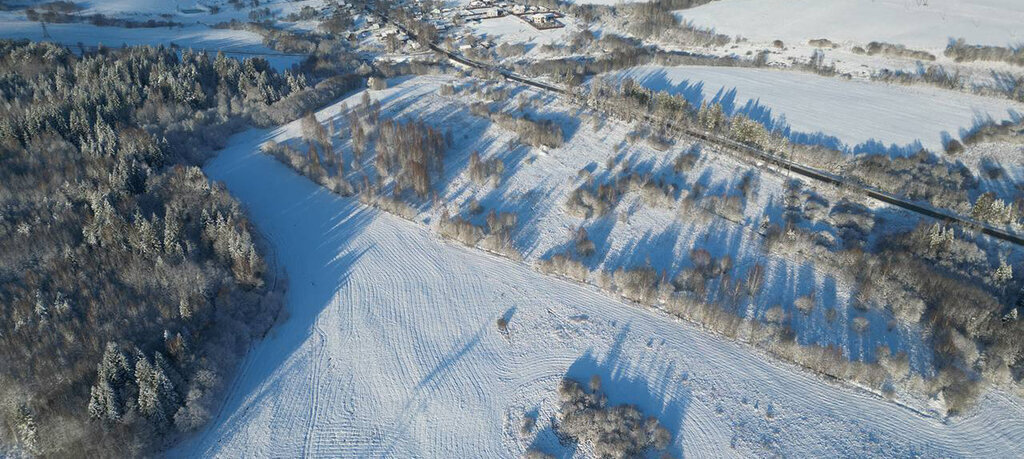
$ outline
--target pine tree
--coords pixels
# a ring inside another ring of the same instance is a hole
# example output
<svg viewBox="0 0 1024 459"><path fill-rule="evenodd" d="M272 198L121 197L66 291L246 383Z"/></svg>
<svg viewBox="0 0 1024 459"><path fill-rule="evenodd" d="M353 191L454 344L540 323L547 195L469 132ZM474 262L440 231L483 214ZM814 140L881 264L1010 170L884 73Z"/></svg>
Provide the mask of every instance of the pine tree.
<svg viewBox="0 0 1024 459"><path fill-rule="evenodd" d="M166 427L178 407L178 395L171 380L167 374L169 370L166 360L161 353L157 352L154 356L154 362L150 363L144 356L140 356L136 365L136 378L139 391L138 398L138 405L140 413L150 419L159 427Z"/></svg>
<svg viewBox="0 0 1024 459"><path fill-rule="evenodd" d="M90 401L87 410L92 418L115 421L120 419L125 412L123 396L125 391L124 386L129 380L131 366L129 359L116 343L108 342L102 360L97 366L97 381L90 391Z"/></svg>

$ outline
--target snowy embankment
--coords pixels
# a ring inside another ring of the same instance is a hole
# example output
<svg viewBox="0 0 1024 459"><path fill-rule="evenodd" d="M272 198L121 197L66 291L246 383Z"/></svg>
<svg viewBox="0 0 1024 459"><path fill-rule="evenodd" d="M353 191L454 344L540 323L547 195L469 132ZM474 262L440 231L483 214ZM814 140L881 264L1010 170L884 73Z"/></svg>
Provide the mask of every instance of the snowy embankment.
<svg viewBox="0 0 1024 459"><path fill-rule="evenodd" d="M834 147L846 147L854 151L874 152L900 150L904 153L915 153L921 146L936 151L942 151L945 137L957 139L980 121L1018 119L1024 115L1024 104L973 95L926 86L905 86L818 76L810 73L762 69L694 66L669 67L642 66L613 74L618 78L629 77L647 88L683 95L695 106L702 102L720 102L728 113L742 113L769 126L791 129L790 138L805 143L822 143Z"/></svg>
<svg viewBox="0 0 1024 459"><path fill-rule="evenodd" d="M844 0L721 0L677 13L681 18L702 27L714 28L719 33L762 41L780 39L787 42L805 42L810 39L823 38L841 42L848 41L864 44L873 41L881 41L931 49L943 49L951 38L965 38L968 42L1000 46L1015 45L1024 40L1024 3L1017 0L931 0L927 1L895 0L854 1Z"/></svg>
<svg viewBox="0 0 1024 459"><path fill-rule="evenodd" d="M520 264L441 242L427 228L358 205L354 199L338 198L259 152L261 142L299 130L295 122L286 130L245 132L205 168L248 208L253 222L268 237L291 281L286 304L291 317L251 350L220 412L206 429L171 452L171 456L518 457L529 445L554 454L562 450L550 429L559 378L566 374L580 378L599 373L612 403L636 403L676 434L670 453L700 457L749 456L1021 456L1024 452L1024 407L1016 397L990 393L968 415L946 422L917 414L870 395L828 384L809 374L771 360L751 348L715 337L665 316L618 302L588 288L539 274ZM538 415L538 431L520 439L519 422L524 412ZM499 334L494 320L509 317L509 336Z"/></svg>

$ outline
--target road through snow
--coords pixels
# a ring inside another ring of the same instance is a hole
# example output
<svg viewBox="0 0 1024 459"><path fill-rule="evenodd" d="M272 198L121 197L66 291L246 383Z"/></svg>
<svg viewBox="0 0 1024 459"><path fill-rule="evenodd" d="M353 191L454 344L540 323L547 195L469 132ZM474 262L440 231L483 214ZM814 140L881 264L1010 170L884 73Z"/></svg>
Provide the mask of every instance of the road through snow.
<svg viewBox="0 0 1024 459"><path fill-rule="evenodd" d="M254 130L236 136L205 169L214 180L221 181L249 210L254 223L276 248L278 259L289 274L288 319L251 350L219 415L206 428L169 453L174 457L297 457L515 457L531 446L562 457L573 453L562 448L550 429L559 378L567 373L582 380L599 373L612 403L634 403L658 418L676 435L670 453L698 457L749 456L1024 456L1024 408L1017 397L991 392L967 416L947 422L922 416L868 394L826 383L810 374L769 359L752 348L716 337L661 314L626 305L589 288L538 274L526 266L442 242L423 226L360 206L355 200L336 197L258 151L258 145L282 131ZM538 415L537 431L522 439L517 431L524 412ZM509 336L499 334L494 320L509 317Z"/></svg>

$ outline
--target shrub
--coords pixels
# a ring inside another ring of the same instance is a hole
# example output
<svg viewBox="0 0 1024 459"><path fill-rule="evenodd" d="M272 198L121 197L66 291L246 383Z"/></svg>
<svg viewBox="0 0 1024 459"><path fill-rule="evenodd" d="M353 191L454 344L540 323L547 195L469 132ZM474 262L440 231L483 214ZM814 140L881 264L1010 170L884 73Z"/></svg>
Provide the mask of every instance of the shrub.
<svg viewBox="0 0 1024 459"><path fill-rule="evenodd" d="M388 85L386 79L379 77L370 77L368 80L368 88L372 90L382 90L387 89Z"/></svg>
<svg viewBox="0 0 1024 459"><path fill-rule="evenodd" d="M558 390L560 406L556 417L557 422L556 429L559 434L577 441L595 457L610 458L642 457L648 449L662 450L667 447L673 436L654 418L644 418L643 414L634 406L629 405L607 406L607 398L599 392L587 393L579 383L567 378L562 380Z"/></svg>
<svg viewBox="0 0 1024 459"><path fill-rule="evenodd" d="M647 267L639 267L630 269L620 268L615 271L613 277L615 285L621 295L625 298L645 304L651 304L657 295L660 276L654 269Z"/></svg>
<svg viewBox="0 0 1024 459"><path fill-rule="evenodd" d="M810 293L812 294L805 295L797 298L794 302L794 306L802 313L806 315L810 314L813 310L816 304L814 292Z"/></svg>
<svg viewBox="0 0 1024 459"><path fill-rule="evenodd" d="M537 263L537 269L541 272L547 274L555 274L581 282L585 281L589 273L589 269L581 262L573 259L566 255L562 254L557 254L546 260L539 260Z"/></svg>
<svg viewBox="0 0 1024 459"><path fill-rule="evenodd" d="M891 57L907 58L928 61L933 61L936 59L934 55L925 51L915 50L909 49L902 45L880 42L872 42L867 45L866 55L873 55L880 54Z"/></svg>
<svg viewBox="0 0 1024 459"><path fill-rule="evenodd" d="M457 217L449 217L446 210L439 220L438 225L438 232L444 237L458 241L465 245L472 247L476 245L484 236L484 230L467 220Z"/></svg>
<svg viewBox="0 0 1024 459"><path fill-rule="evenodd" d="M570 193L566 203L566 208L570 214L581 218L588 219L592 217L598 217L606 215L618 202L620 195L613 185L602 184L595 187L585 183Z"/></svg>
<svg viewBox="0 0 1024 459"><path fill-rule="evenodd" d="M964 149L963 145L958 140L952 139L947 143L945 150L947 154L952 155L958 155L962 153Z"/></svg>
<svg viewBox="0 0 1024 459"><path fill-rule="evenodd" d="M700 157L699 152L699 148L695 149L691 148L690 150L680 153L676 158L673 165L673 170L677 173L681 173L688 172L693 169L693 168Z"/></svg>
<svg viewBox="0 0 1024 459"><path fill-rule="evenodd" d="M851 328L858 333L863 333L867 330L870 323L868 319L862 316L858 316L853 318L851 324Z"/></svg>
<svg viewBox="0 0 1024 459"><path fill-rule="evenodd" d="M595 244L589 239L588 234L585 228L581 226L577 230L574 239L575 250L577 255L584 258L591 256L595 253Z"/></svg>
<svg viewBox="0 0 1024 459"><path fill-rule="evenodd" d="M808 41L808 45L818 48L836 48L839 46L828 39L822 38L817 39L812 39Z"/></svg>
<svg viewBox="0 0 1024 459"><path fill-rule="evenodd" d="M1020 66L1024 66L1024 47L1019 47L1015 48L992 46L972 45L967 44L965 40L961 38L949 44L944 53L947 57L953 58L956 62L985 61L999 61Z"/></svg>

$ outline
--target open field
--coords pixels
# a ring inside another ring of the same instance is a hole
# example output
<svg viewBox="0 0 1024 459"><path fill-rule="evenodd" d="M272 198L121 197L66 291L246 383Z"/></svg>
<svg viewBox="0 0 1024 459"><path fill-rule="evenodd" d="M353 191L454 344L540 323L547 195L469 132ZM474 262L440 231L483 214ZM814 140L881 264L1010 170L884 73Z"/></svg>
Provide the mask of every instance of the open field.
<svg viewBox="0 0 1024 459"><path fill-rule="evenodd" d="M903 44L907 46L943 49L950 39L964 38L973 43L1003 46L1019 44L1024 38L1024 6L1013 0L931 0L926 2L902 0L878 0L867 2L853 2L841 0L721 0L678 13L685 20L704 27L712 27L718 32L763 41L779 39L789 42L805 42L810 39L825 38L835 41L864 43L878 41Z"/></svg>
<svg viewBox="0 0 1024 459"><path fill-rule="evenodd" d="M805 143L820 143L857 152L880 153L888 150L911 155L922 147L941 152L947 139L958 139L979 122L1021 119L1024 114L1024 104L927 87L913 87L827 77L805 73L765 69L689 66L673 67L645 66L614 73L617 78L628 77L651 89L684 95L693 105L717 102L723 104L727 112L744 114L772 128L789 130L789 138Z"/></svg>
<svg viewBox="0 0 1024 459"><path fill-rule="evenodd" d="M209 429L172 452L172 456L298 455L516 457L531 445L552 453L561 451L546 422L555 409L553 389L565 373L582 378L598 373L614 403L636 403L678 433L669 452L698 456L764 455L833 456L854 453L896 456L1018 456L1024 449L1024 409L1017 400L993 393L967 415L947 422L918 414L853 389L837 387L787 366L768 361L755 350L707 335L688 325L617 302L586 288L543 276L519 264L443 243L417 225L357 205L353 200L338 198L258 152L259 144L276 131L252 131L239 135L205 170L248 206L256 225L275 245L279 260L290 275L289 320L252 350L224 408ZM539 434L518 438L518 418L527 412L537 413ZM502 315L510 317L508 339L498 332L493 322Z"/></svg>

